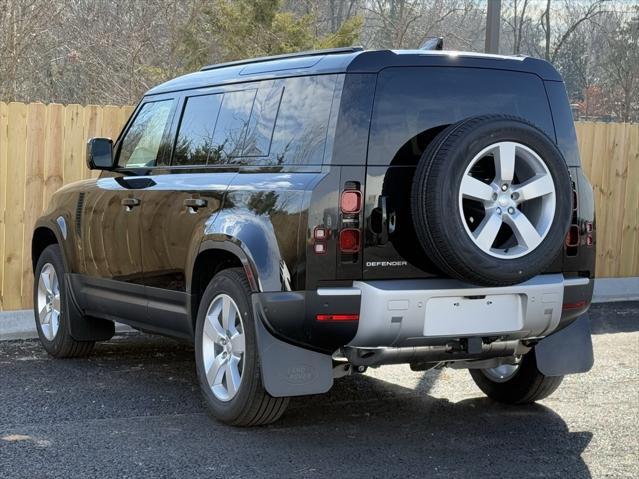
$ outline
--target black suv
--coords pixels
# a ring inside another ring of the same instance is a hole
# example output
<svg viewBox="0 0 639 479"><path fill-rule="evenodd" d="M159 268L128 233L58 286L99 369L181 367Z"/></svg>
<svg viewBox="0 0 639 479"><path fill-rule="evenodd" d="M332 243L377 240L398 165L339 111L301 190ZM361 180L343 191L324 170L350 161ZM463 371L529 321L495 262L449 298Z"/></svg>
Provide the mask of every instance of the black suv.
<svg viewBox="0 0 639 479"><path fill-rule="evenodd" d="M588 371L594 359L586 310L591 302L595 261L594 203L590 184L582 172L571 112L561 77L551 65L538 59L440 51L364 51L360 48L344 48L212 65L149 90L116 140L93 138L87 146L88 167L102 171L99 179L76 182L59 190L34 230L32 246L36 322L42 344L53 357L87 356L96 342L112 338L115 320L146 331L194 341L198 376L208 405L216 418L234 425L266 424L282 416L290 396L326 393L336 378L384 364L407 363L416 371L445 366L469 369L474 381L488 396L507 403L525 403L544 398L555 390L565 374Z"/></svg>

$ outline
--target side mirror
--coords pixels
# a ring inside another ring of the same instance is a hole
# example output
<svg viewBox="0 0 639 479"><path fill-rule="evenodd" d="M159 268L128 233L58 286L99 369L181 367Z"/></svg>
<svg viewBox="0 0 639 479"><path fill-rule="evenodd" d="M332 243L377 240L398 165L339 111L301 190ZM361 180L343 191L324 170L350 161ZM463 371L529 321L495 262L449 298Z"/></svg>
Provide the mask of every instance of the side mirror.
<svg viewBox="0 0 639 479"><path fill-rule="evenodd" d="M92 170L111 170L115 168L113 153L113 141L109 138L91 138L87 144L87 155L86 159L88 168Z"/></svg>

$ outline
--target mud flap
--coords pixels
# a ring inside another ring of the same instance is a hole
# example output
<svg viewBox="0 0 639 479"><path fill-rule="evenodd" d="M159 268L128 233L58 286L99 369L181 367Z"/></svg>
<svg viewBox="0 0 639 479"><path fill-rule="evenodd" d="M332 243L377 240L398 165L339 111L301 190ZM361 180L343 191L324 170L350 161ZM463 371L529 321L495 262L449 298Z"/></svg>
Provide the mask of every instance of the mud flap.
<svg viewBox="0 0 639 479"><path fill-rule="evenodd" d="M333 384L332 356L301 348L282 341L274 337L265 327L259 313L259 305L254 302L254 311L256 311L255 325L263 384L266 390L271 396L278 397L296 396L318 394L327 392Z"/></svg>
<svg viewBox="0 0 639 479"><path fill-rule="evenodd" d="M573 323L556 333L549 336L538 343L535 347L535 353L538 370L546 376L559 376L587 372L593 367L594 359L589 315L585 314L576 319Z"/></svg>
<svg viewBox="0 0 639 479"><path fill-rule="evenodd" d="M68 274L65 274L65 280L66 284L65 293L65 305L68 311L69 323L69 334L77 341L103 341L111 339L115 333L115 326L112 321L84 316L76 300L73 290L73 284Z"/></svg>

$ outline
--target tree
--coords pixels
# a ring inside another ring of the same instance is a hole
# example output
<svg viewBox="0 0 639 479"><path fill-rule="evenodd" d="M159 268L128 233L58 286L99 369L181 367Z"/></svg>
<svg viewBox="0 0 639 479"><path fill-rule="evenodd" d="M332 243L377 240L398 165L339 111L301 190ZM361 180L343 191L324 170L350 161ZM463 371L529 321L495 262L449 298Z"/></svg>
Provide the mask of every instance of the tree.
<svg viewBox="0 0 639 479"><path fill-rule="evenodd" d="M291 12L282 10L281 0L218 0L200 10L198 27L199 35L191 34L185 36L191 43L190 48L203 53L209 62L234 60L242 58L285 53L323 47L327 48L351 45L357 41L361 30L362 22L360 17L351 17L344 21L336 31L327 35L318 37L314 32L316 17L313 13L298 16ZM197 60L201 63L206 63L201 56Z"/></svg>
<svg viewBox="0 0 639 479"><path fill-rule="evenodd" d="M634 15L627 23L623 24L613 32L608 39L608 54L603 63L604 70L608 88L616 96L613 107L620 120L626 122L637 118L639 111L639 6L634 6Z"/></svg>
<svg viewBox="0 0 639 479"><path fill-rule="evenodd" d="M504 22L510 29L512 33L512 53L517 54L521 53L521 48L524 31L524 26L530 23L530 19L526 14L529 0L512 0L509 5L505 10L505 12L512 12L512 16L503 15Z"/></svg>
<svg viewBox="0 0 639 479"><path fill-rule="evenodd" d="M550 20L554 17L551 8L552 0L546 0L546 7L540 18L540 24L544 34L544 58L553 63L566 42L582 23L591 21L603 12L602 7L607 0L596 0L585 4L584 10L581 3L577 4L573 2L565 1L563 9L564 12L581 12L578 16L571 21L565 20L574 16L569 17L558 15L562 21L554 23L556 38L553 43L553 22Z"/></svg>

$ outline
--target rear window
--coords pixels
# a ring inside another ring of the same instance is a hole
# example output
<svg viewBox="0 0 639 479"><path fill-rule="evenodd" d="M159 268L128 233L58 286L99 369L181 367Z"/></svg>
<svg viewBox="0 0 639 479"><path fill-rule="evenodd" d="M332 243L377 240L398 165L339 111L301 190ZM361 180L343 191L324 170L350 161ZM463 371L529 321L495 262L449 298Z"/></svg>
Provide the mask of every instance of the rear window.
<svg viewBox="0 0 639 479"><path fill-rule="evenodd" d="M384 69L378 77L372 118L368 164L379 165L417 164L424 147L412 139L422 132L456 122L470 116L491 113L510 114L525 118L554 138L553 124L543 83L539 78L531 74L507 71L469 68L406 67Z"/></svg>

